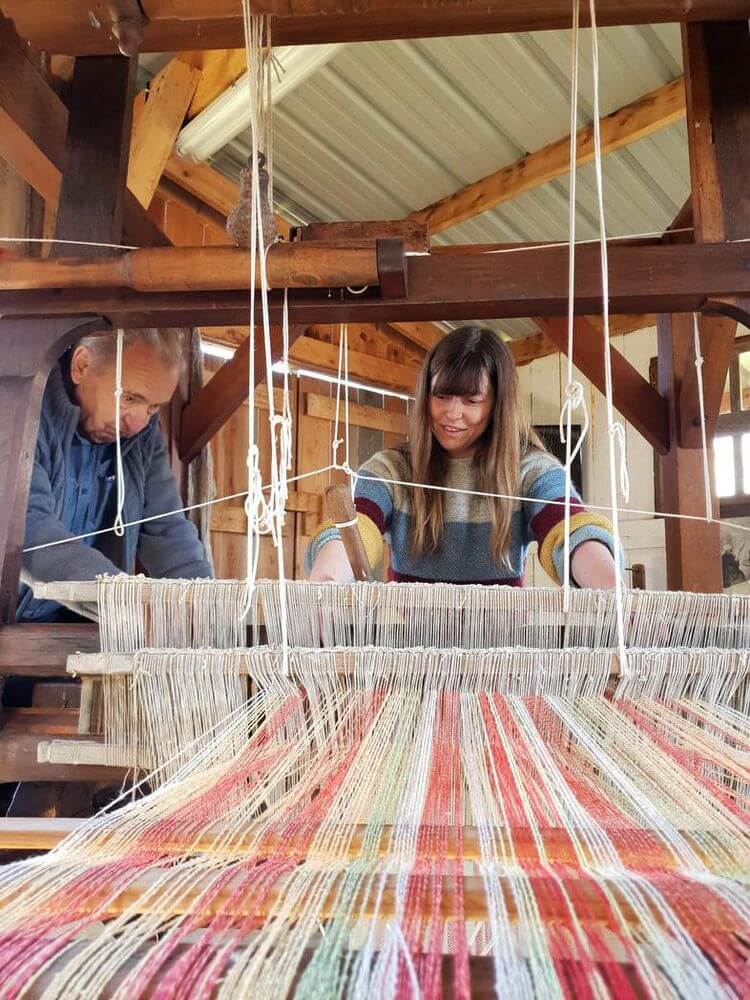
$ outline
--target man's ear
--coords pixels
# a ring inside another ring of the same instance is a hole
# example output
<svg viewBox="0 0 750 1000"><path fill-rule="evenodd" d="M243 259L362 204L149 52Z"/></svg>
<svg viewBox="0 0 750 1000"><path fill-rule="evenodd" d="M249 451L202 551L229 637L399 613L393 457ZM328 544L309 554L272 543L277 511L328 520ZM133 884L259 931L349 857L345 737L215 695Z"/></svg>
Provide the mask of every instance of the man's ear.
<svg viewBox="0 0 750 1000"><path fill-rule="evenodd" d="M77 385L81 383L91 366L92 362L91 354L87 347L80 345L73 350L71 357L70 374L72 382Z"/></svg>

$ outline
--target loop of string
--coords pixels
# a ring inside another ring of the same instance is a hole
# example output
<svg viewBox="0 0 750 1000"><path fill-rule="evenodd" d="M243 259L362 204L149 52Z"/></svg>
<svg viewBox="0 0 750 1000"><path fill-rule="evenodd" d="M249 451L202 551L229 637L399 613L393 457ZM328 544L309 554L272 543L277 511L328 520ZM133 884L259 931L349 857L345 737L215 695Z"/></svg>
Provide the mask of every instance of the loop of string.
<svg viewBox="0 0 750 1000"><path fill-rule="evenodd" d="M621 422L617 421L608 429L609 436L613 438L618 452L618 467L620 483L619 484L620 493L627 504L630 494L630 484L627 463L627 443L625 426Z"/></svg>
<svg viewBox="0 0 750 1000"><path fill-rule="evenodd" d="M120 538L124 536L125 527L123 517L125 497L124 468L122 454L121 428L120 423L121 418L122 376L122 370L124 339L124 330L120 327L117 331L116 346L115 377L115 435L116 487L117 492L116 501L116 515L114 521L113 530L116 536Z"/></svg>
<svg viewBox="0 0 750 1000"><path fill-rule="evenodd" d="M573 20L571 38L571 90L569 131L570 139L569 162L569 257L568 280L567 367L567 380L565 388L565 398L560 415L560 437L566 448L565 467L565 491L563 568L564 611L568 612L570 602L571 554L570 535L572 484L572 461L582 446L589 424L589 419L581 384L574 379L573 358L574 328L575 250L577 186L577 165L578 145L577 141L579 66L579 31L580 11L579 0L573 0ZM573 412L581 407L583 415L584 427L574 453L572 445L572 428Z"/></svg>
<svg viewBox="0 0 750 1000"><path fill-rule="evenodd" d="M708 447L704 391L704 378L703 374L704 360L702 353L698 317L694 312L693 317L693 329L695 362L698 393L702 448L702 457L704 484L706 519L709 523L713 521L713 496Z"/></svg>

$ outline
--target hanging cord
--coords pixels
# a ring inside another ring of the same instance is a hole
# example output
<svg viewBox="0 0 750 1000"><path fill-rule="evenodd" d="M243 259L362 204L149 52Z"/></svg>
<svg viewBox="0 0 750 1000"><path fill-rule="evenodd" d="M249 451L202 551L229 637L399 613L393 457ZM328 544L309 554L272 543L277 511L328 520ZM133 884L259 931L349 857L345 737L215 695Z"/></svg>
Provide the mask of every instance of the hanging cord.
<svg viewBox="0 0 750 1000"><path fill-rule="evenodd" d="M693 313L694 349L699 405L702 447L702 457L705 498L706 520L710 524L713 520L713 495L708 448L704 391L704 379L703 375L704 359L702 355L699 326L697 314Z"/></svg>
<svg viewBox="0 0 750 1000"><path fill-rule="evenodd" d="M613 403L613 385L610 332L609 301L608 252L604 203L599 89L600 75L598 33L596 18L595 0L589 0L591 35L593 87L593 108L597 205L600 233L604 351L605 394L608 432L611 520L612 524L615 566L615 589L618 644L622 670L627 670L627 658L625 640L623 596L623 585L619 567L620 547L617 470L626 467L624 427L615 419ZM620 486L628 486L627 479L620 473ZM622 491L627 502L627 491Z"/></svg>
<svg viewBox="0 0 750 1000"><path fill-rule="evenodd" d="M341 324L340 330L338 366L336 381L337 388L334 421L335 430L332 445L332 466L346 473L350 479L350 486L355 474L350 465L350 455L349 364L348 325ZM342 391L343 393L343 439L340 435ZM344 445L344 462L339 462L338 452L342 444Z"/></svg>
<svg viewBox="0 0 750 1000"><path fill-rule="evenodd" d="M582 384L574 378L573 352L575 309L575 237L576 233L578 130L579 42L580 0L573 0L573 22L571 38L571 74L569 178L569 243L567 377L564 391L565 397L561 410L559 424L560 438L566 449L565 468L565 496L563 578L563 608L566 613L569 609L570 599L571 556L570 535L572 484L572 463L582 447L589 428L589 416L585 402ZM572 441L573 412L582 409L583 425L582 432L574 449Z"/></svg>
<svg viewBox="0 0 750 1000"><path fill-rule="evenodd" d="M120 422L121 418L122 376L122 369L124 338L124 329L118 328L116 338L115 387L114 393L115 403L115 432L116 487L117 491L116 502L116 513L113 530L117 537L123 537L125 529L123 518L125 498L124 466L122 456L122 447Z"/></svg>

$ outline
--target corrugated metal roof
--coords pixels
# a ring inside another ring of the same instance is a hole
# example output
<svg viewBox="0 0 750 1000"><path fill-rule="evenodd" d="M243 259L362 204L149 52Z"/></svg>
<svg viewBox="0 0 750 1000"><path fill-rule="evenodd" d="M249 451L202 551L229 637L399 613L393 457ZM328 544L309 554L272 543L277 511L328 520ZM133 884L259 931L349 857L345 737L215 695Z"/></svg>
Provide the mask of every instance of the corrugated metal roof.
<svg viewBox="0 0 750 1000"><path fill-rule="evenodd" d="M531 33L347 45L274 108L274 172L278 203L304 220L399 218L569 133L569 32ZM608 234L619 235L662 230L670 223L690 190L685 125L681 122L605 157L604 166ZM601 109L606 115L681 74L680 29L675 25L607 28L600 31ZM449 230L437 238L440 243L567 239L568 185L564 176ZM578 239L596 237L594 170L589 164L580 170L578 189ZM213 162L221 170L235 177L250 152L247 131L217 154ZM592 121L592 93L588 30L582 33L580 125ZM533 329L527 321L502 321L501 328L516 337Z"/></svg>

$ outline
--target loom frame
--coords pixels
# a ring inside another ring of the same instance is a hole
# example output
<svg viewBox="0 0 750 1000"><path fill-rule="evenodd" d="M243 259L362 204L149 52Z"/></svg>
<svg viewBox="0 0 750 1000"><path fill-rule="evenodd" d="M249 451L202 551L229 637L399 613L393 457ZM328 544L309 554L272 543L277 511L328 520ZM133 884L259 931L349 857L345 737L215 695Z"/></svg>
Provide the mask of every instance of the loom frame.
<svg viewBox="0 0 750 1000"><path fill-rule="evenodd" d="M687 83L692 195L685 209L695 222L695 241L681 247L668 232L658 246L612 247L613 277L626 290L614 309L659 311L659 386L655 390L615 351L616 404L659 451L664 507L683 513L699 513L702 500L696 379L692 363L690 308L703 311L702 342L711 384L707 393L709 428L715 422L736 320L750 326L750 244L731 246L726 241L750 238L750 102L746 69L750 46L739 27L750 13L749 0L694 0L690 3L599 0L602 25L682 20ZM7 417L0 426L0 476L9 494L0 511L0 666L6 673L47 678L64 676L68 652L97 650L96 627L17 626L14 617L25 512L42 391L54 359L82 335L121 326L235 320L247 299L243 290L206 288L195 257L184 272L191 290L174 292L82 287L79 281L62 290L50 273L64 270L62 260L40 263L36 279L48 287L1 291L0 409ZM117 55L114 8L101 0L63 4L50 0L8 0L3 7L22 37L37 47L78 56L72 83L56 237L118 243L125 238L147 247L169 247L169 241L126 190L125 181L135 79L135 59ZM513 293L496 289L513 271L512 259L482 253L405 257L414 226L389 222L347 225L345 240L365 239L377 284L363 297L350 296L340 285L292 293L293 339L307 324L328 320L440 318L479 308L490 314L545 316L545 331L560 348L567 290L559 281L566 254L549 248L529 251L538 268L558 275L554 294L542 293L531 278L517 275ZM567 27L570 0L528 0L524 2L399 4L386 0L337 5L345 13L323 14L324 4L308 4L303 15L285 0L265 0L255 8L277 15L276 39L283 44ZM182 21L170 20L160 0L143 2L142 51L157 51L241 44L241 22L234 1L217 12L217 0L179 0ZM247 352L240 351L173 423L171 447L181 471L246 397ZM667 548L670 588L710 591L720 586L720 578L703 553L717 544L718 527L667 520ZM0 777L4 780L39 778L36 750L44 735L0 731ZM581 252L578 307L585 313L601 311L595 254ZM582 328L576 344L576 363L600 387L604 376L601 342ZM44 774L51 782L115 776L117 771L99 768L95 776L78 764L47 765ZM335 259L343 229L318 232L320 261ZM104 271L112 262L111 250L88 248L93 267ZM218 269L219 253L201 257L201 268ZM95 31L87 13L93 8L101 26ZM460 272L460 282L445 282L448 271ZM45 145L46 137L26 135L29 142Z"/></svg>

